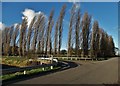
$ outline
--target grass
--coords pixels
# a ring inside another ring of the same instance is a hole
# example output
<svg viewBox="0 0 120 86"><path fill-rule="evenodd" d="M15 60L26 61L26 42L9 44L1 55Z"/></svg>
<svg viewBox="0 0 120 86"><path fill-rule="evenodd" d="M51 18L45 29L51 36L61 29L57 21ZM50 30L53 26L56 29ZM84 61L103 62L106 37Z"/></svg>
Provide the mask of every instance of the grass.
<svg viewBox="0 0 120 86"><path fill-rule="evenodd" d="M17 72L12 74L2 75L0 77L1 80L7 80L16 79L22 76L23 77L24 76L28 76L31 75L36 74L47 71L55 70L61 68L59 67L55 67L52 69L49 68L51 67L46 67L45 70L42 70L42 68L34 69L28 71L27 70L25 75L24 74L24 72Z"/></svg>
<svg viewBox="0 0 120 86"><path fill-rule="evenodd" d="M8 56L10 57L2 57L2 62L1 60L2 64L4 64L14 66L23 67L27 65L28 61L28 59L27 58L17 57L12 57Z"/></svg>
<svg viewBox="0 0 120 86"><path fill-rule="evenodd" d="M29 58L25 57L9 56L7 57L8 56L3 56L5 57L0 58L1 65L2 64L13 66L20 67L30 66L31 64L29 60ZM44 60L39 60L39 61L36 59L32 59L32 63L34 63L31 65L34 65L38 63L36 62L47 63L45 64L50 63L50 61Z"/></svg>
<svg viewBox="0 0 120 86"><path fill-rule="evenodd" d="M29 63L29 58L25 57L11 56L2 56L4 57L0 57L0 60L1 64L9 65L9 66L24 67L32 65L30 64ZM0 79L4 81L4 80L8 80L15 79L21 77L27 76L40 73L42 72L54 70L61 68L59 67L55 67L52 69L49 68L51 67L47 67L43 70L42 68L33 69L31 70L27 70L25 75L24 76L24 72L18 72L11 74L4 75L0 75ZM32 66L38 65L35 63L40 62L48 64L50 61L44 60L39 60L39 61L36 59L32 59L32 64L33 62Z"/></svg>

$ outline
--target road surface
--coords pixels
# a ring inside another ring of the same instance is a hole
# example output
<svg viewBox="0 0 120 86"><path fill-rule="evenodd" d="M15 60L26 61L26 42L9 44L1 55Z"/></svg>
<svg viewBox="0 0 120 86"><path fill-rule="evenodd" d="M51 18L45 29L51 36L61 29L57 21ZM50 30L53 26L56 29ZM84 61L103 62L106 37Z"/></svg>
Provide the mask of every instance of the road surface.
<svg viewBox="0 0 120 86"><path fill-rule="evenodd" d="M111 58L111 59L103 61L96 62L94 61L76 61L74 62L78 64L78 66L76 66L76 67L61 71L56 72L46 75L29 79L22 81L20 81L13 84L117 84L118 80L118 58Z"/></svg>

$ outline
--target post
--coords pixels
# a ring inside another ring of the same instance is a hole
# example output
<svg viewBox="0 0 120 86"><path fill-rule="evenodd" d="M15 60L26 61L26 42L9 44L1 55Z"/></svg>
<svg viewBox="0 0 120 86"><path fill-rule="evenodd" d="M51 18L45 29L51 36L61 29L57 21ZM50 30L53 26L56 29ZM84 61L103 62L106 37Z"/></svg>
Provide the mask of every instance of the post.
<svg viewBox="0 0 120 86"><path fill-rule="evenodd" d="M26 70L24 70L24 76L26 74Z"/></svg>
<svg viewBox="0 0 120 86"><path fill-rule="evenodd" d="M77 58L76 59L77 61Z"/></svg>
<svg viewBox="0 0 120 86"><path fill-rule="evenodd" d="M53 69L53 66L51 66L51 69Z"/></svg>
<svg viewBox="0 0 120 86"><path fill-rule="evenodd" d="M42 70L44 71L45 69L43 66Z"/></svg>

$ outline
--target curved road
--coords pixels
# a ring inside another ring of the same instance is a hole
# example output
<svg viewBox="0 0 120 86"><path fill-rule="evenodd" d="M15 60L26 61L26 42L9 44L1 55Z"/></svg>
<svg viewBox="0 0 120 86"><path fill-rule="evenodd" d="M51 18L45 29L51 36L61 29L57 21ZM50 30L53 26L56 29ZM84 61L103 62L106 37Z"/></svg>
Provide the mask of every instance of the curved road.
<svg viewBox="0 0 120 86"><path fill-rule="evenodd" d="M35 77L31 79L26 79L28 80L20 81L13 84L117 84L118 78L118 58L111 58L111 59L103 61L98 61L100 62L94 61L73 61L79 65L74 65L75 67L60 71L56 72L46 75L38 77Z"/></svg>

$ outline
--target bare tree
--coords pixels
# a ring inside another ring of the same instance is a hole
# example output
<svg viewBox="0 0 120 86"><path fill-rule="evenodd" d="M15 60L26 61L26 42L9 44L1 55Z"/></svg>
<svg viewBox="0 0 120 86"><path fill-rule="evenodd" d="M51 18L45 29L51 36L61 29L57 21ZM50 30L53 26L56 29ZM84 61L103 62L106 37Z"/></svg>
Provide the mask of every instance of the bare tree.
<svg viewBox="0 0 120 86"><path fill-rule="evenodd" d="M109 41L108 39L109 47L109 52L108 50L109 56L114 56L115 54L115 47L114 42L112 36L109 36Z"/></svg>
<svg viewBox="0 0 120 86"><path fill-rule="evenodd" d="M88 42L89 38L88 40L89 37L89 34L91 21L91 16L89 16L87 12L86 12L83 17L82 22L82 52L83 56L88 56L88 44L89 46Z"/></svg>
<svg viewBox="0 0 120 86"><path fill-rule="evenodd" d="M12 55L15 55L16 53L16 41L17 37L19 34L18 35L20 25L18 24L17 24L14 31L12 36L13 44L12 51Z"/></svg>
<svg viewBox="0 0 120 86"><path fill-rule="evenodd" d="M72 48L72 43L71 45L72 40L72 36L73 28L75 17L75 6L74 4L71 10L71 14L69 27L68 38L68 56L70 56L72 51L71 46Z"/></svg>
<svg viewBox="0 0 120 86"><path fill-rule="evenodd" d="M92 32L91 45L90 54L91 52L91 57L97 57L97 53L99 48L98 49L99 43L99 26L97 21L94 21L93 28L92 27Z"/></svg>
<svg viewBox="0 0 120 86"><path fill-rule="evenodd" d="M41 44L41 51L43 55L44 51L45 43L44 41L45 37L44 38L45 34L44 31L45 33L45 26L44 26L42 31L42 35Z"/></svg>
<svg viewBox="0 0 120 86"><path fill-rule="evenodd" d="M53 9L50 14L47 27L46 34L46 40L45 53L48 54L47 51L48 53L48 48L50 47L48 47L50 44L49 38L50 34L51 29L50 31L52 24L54 11Z"/></svg>
<svg viewBox="0 0 120 86"><path fill-rule="evenodd" d="M37 40L39 37L40 31L41 33L41 28L43 25L44 16L41 12L41 14L39 14L38 18L34 25L34 30L33 43L32 49L36 52L37 50Z"/></svg>
<svg viewBox="0 0 120 86"><path fill-rule="evenodd" d="M7 29L9 29L9 30L7 38L7 44L6 49L7 55L8 57L11 53L10 49L10 45L12 40L11 41L13 32L13 26Z"/></svg>
<svg viewBox="0 0 120 86"><path fill-rule="evenodd" d="M2 47L4 55L10 56L8 55L12 54L10 53L11 51L10 50L10 46L12 41L13 27L14 26L10 27L6 27L2 32Z"/></svg>
<svg viewBox="0 0 120 86"><path fill-rule="evenodd" d="M24 32L26 32L27 24L27 17L25 17L22 22L20 30L20 34L19 45L19 54L20 56L24 55L24 51L25 53L24 48L26 47L23 46L25 39L24 41L25 37L24 39L26 33Z"/></svg>
<svg viewBox="0 0 120 86"><path fill-rule="evenodd" d="M52 54L52 40L51 36L52 28L54 24L54 22L53 20L50 27L49 38L49 54Z"/></svg>
<svg viewBox="0 0 120 86"><path fill-rule="evenodd" d="M21 26L19 23L14 29L14 26L10 27L6 27L6 28L2 30L2 33L0 29L0 35L2 34L2 53L5 55L11 55L11 47L12 49L12 55L15 55L16 53L16 47L18 48L20 57L21 56L25 56L26 55L26 51L28 51L29 54L31 47L34 52L36 55L36 51L43 54L45 51L45 54L52 54L53 52L52 34L52 30L54 23L53 17L54 13L54 11L53 9L50 13L49 19L48 20L46 24L46 18L43 13L41 13L37 16L34 17L31 22L29 27L26 25L28 24L26 15L23 19L22 22ZM91 26L91 16L89 16L87 12L84 15L82 19L82 23L81 20L80 9L78 10L76 10L76 5L74 4L71 10L70 22L69 23L68 42L68 56L72 55L74 52L77 57L79 55L79 51L80 49L84 57L89 55L88 53L90 49L91 57L104 56L102 57L109 56L114 56L115 54L115 47L113 38L106 33L103 29L99 28L99 25L97 21L94 21L93 27L92 29L92 33L90 32ZM58 18L55 26L54 43L54 54L60 55L60 51L62 43L62 42L63 22L65 14L66 5L63 5ZM19 45L17 44L18 42L19 44ZM28 29L28 34L27 32ZM19 40L18 38L19 36ZM32 44L31 42L32 40Z"/></svg>
<svg viewBox="0 0 120 86"><path fill-rule="evenodd" d="M29 27L28 28L27 42L27 50L29 53L30 48L30 44L31 38L33 27L35 21L35 17L34 17L31 22Z"/></svg>
<svg viewBox="0 0 120 86"><path fill-rule="evenodd" d="M115 49L114 42L112 36L110 36L102 29L101 28L99 32L101 33L99 33L100 35L99 34L100 38L99 41L100 39L99 44L99 49L100 53L99 51L99 56L105 57L114 56L115 54Z"/></svg>
<svg viewBox="0 0 120 86"><path fill-rule="evenodd" d="M60 51L62 43L62 38L63 26L63 20L65 13L66 5L63 5L63 6L60 13L59 20L59 29L58 27L59 31L59 36L58 36L59 38L58 45L59 43L58 48L58 56L60 53Z"/></svg>
<svg viewBox="0 0 120 86"><path fill-rule="evenodd" d="M43 44L42 46L42 43L44 39L43 40L45 26L45 19L44 15L42 16L39 26L40 24L38 32L38 39L37 52L41 53L42 49L42 47L45 45Z"/></svg>
<svg viewBox="0 0 120 86"><path fill-rule="evenodd" d="M100 29L100 36L101 34L100 41L100 48L99 46L100 52L100 56L104 57L105 55L106 46L105 41L105 33L103 29Z"/></svg>
<svg viewBox="0 0 120 86"><path fill-rule="evenodd" d="M76 16L76 20L75 31L75 53L77 57L79 53L79 51L78 53L79 49L79 45L80 37L79 38L80 30L80 11L79 9Z"/></svg>
<svg viewBox="0 0 120 86"><path fill-rule="evenodd" d="M7 55L7 41L8 37L7 39L8 36L9 28L7 27L6 26L4 30L3 28L2 35L2 46L3 54L6 55Z"/></svg>
<svg viewBox="0 0 120 86"><path fill-rule="evenodd" d="M26 54L26 46L27 42L26 35L26 30L23 32L25 33L23 38L23 42L22 55L25 56Z"/></svg>
<svg viewBox="0 0 120 86"><path fill-rule="evenodd" d="M58 26L58 20L56 23L55 30L54 43L54 54L57 54L58 42L58 28L59 24Z"/></svg>
<svg viewBox="0 0 120 86"><path fill-rule="evenodd" d="M1 35L2 39L1 43L2 41L2 55L5 55L5 51L6 39L6 30L5 32L6 28L2 29L4 30L1 30L2 37Z"/></svg>
<svg viewBox="0 0 120 86"><path fill-rule="evenodd" d="M109 49L109 36L105 31L104 34L105 35L104 38L105 39L104 42L105 47L104 45L105 49L104 51L105 55L105 56L109 56L109 51L108 53Z"/></svg>

